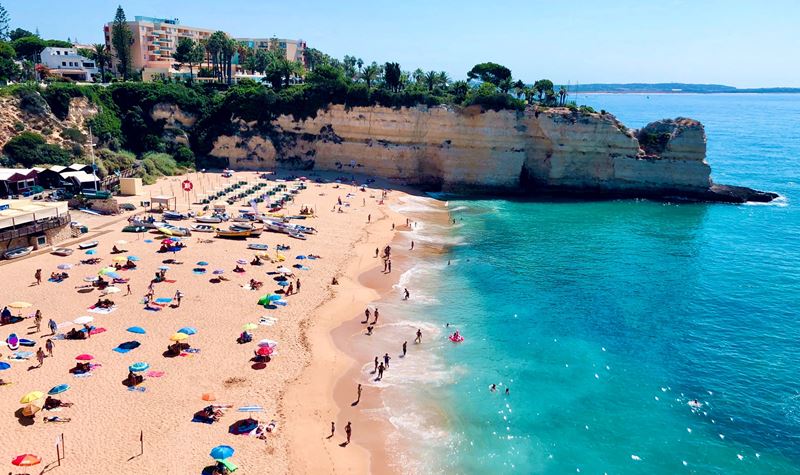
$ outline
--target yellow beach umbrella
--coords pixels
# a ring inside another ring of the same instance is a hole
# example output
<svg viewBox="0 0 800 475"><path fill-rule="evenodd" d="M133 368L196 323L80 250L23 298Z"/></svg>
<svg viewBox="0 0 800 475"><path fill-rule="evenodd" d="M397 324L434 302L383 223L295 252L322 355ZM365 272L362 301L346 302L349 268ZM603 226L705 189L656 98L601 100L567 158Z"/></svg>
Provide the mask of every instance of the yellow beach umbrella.
<svg viewBox="0 0 800 475"><path fill-rule="evenodd" d="M20 399L20 403L23 404L28 404L33 402L44 397L45 395L43 392L39 391L32 391L27 394Z"/></svg>
<svg viewBox="0 0 800 475"><path fill-rule="evenodd" d="M258 325L254 323L248 323L243 326L243 329L246 331L254 330L258 328Z"/></svg>
<svg viewBox="0 0 800 475"><path fill-rule="evenodd" d="M183 341L187 339L188 339L189 335L182 333L179 332L174 334L170 337L170 341L178 342L179 341Z"/></svg>
<svg viewBox="0 0 800 475"><path fill-rule="evenodd" d="M7 307L15 309L22 309L32 307L32 304L27 302L20 301L16 301L11 303L7 305Z"/></svg>
<svg viewBox="0 0 800 475"><path fill-rule="evenodd" d="M106 267L100 270L98 274L101 275L106 275L111 273L115 273L117 270L116 268L109 266L110 267Z"/></svg>
<svg viewBox="0 0 800 475"><path fill-rule="evenodd" d="M120 256L113 258L113 261L118 262L125 262L128 260L127 257Z"/></svg>

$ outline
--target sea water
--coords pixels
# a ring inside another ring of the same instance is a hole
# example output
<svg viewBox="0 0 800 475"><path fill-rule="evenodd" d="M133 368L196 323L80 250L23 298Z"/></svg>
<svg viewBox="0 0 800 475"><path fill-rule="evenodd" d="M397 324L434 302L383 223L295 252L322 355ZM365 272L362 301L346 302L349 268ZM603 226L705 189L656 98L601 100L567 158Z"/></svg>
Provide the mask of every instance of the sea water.
<svg viewBox="0 0 800 475"><path fill-rule="evenodd" d="M433 244L445 250L415 261L381 309L395 331L378 330L375 336L408 334L409 356L394 359L383 382L387 404L382 413L398 429L389 443L402 442L411 448L394 461L401 471L423 473L587 473L596 474L751 473L800 474L800 95L595 95L578 97L578 102L611 111L632 129L660 118L686 116L703 121L708 137L708 157L715 181L777 192L783 197L771 205L673 204L639 200L568 202L492 200L454 200L445 196L409 199L398 208L421 217L418 227L405 235L422 251ZM456 345L446 337L457 329L467 340ZM423 329L423 344L412 344L415 329ZM457 223L429 219L447 212ZM405 303L399 299L403 286L413 297Z"/></svg>

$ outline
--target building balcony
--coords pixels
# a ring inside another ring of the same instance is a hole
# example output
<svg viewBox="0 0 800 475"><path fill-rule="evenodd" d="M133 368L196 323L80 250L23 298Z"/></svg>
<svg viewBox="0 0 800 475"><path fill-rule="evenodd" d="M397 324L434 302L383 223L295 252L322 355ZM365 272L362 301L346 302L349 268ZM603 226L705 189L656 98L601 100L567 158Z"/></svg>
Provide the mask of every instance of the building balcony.
<svg viewBox="0 0 800 475"><path fill-rule="evenodd" d="M0 241L9 241L13 239L29 236L54 228L67 225L71 222L71 218L69 214L56 217L42 219L35 222L17 226L11 229L7 229L0 231Z"/></svg>

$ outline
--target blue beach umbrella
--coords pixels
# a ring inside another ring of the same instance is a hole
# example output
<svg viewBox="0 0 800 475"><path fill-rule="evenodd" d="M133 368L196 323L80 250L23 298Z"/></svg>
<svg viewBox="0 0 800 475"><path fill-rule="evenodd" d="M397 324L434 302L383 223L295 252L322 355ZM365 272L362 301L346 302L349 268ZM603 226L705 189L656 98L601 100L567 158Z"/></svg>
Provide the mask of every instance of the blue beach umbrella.
<svg viewBox="0 0 800 475"><path fill-rule="evenodd" d="M115 272L109 272L111 273L107 273L106 276L110 277L113 279L122 279L122 276L119 274Z"/></svg>
<svg viewBox="0 0 800 475"><path fill-rule="evenodd" d="M234 450L232 447L225 445L221 445L213 448L210 452L210 456L214 459L218 459L222 460L226 459L230 457L234 454Z"/></svg>
<svg viewBox="0 0 800 475"><path fill-rule="evenodd" d="M204 261L200 261L195 264L198 266L207 266L208 264L208 262Z"/></svg>
<svg viewBox="0 0 800 475"><path fill-rule="evenodd" d="M54 395L62 393L71 388L68 384L60 384L50 389L48 392L49 395Z"/></svg>
<svg viewBox="0 0 800 475"><path fill-rule="evenodd" d="M140 260L137 256L133 256L127 256L127 259L133 262L139 261Z"/></svg>
<svg viewBox="0 0 800 475"><path fill-rule="evenodd" d="M170 270L170 267L165 265L163 266L161 266L157 269L162 270Z"/></svg>
<svg viewBox="0 0 800 475"><path fill-rule="evenodd" d="M153 240L151 239L146 239L142 242L147 243L153 243Z"/></svg>
<svg viewBox="0 0 800 475"><path fill-rule="evenodd" d="M224 270L220 269L216 269L218 270L214 270L213 273L215 275L220 275L224 273Z"/></svg>
<svg viewBox="0 0 800 475"><path fill-rule="evenodd" d="M295 259L302 260L306 259L306 256L303 255L299 255L295 257L297 258Z"/></svg>
<svg viewBox="0 0 800 475"><path fill-rule="evenodd" d="M11 367L11 365L9 363L5 362L0 362L0 371L10 369Z"/></svg>
<svg viewBox="0 0 800 475"><path fill-rule="evenodd" d="M198 332L197 331L194 327L183 327L176 332L181 333L183 333L187 335L194 335Z"/></svg>
<svg viewBox="0 0 800 475"><path fill-rule="evenodd" d="M90 249L85 252L86 255L92 255L96 254L96 250Z"/></svg>
<svg viewBox="0 0 800 475"><path fill-rule="evenodd" d="M149 369L150 365L148 363L144 362L136 362L129 366L129 370L133 372L141 372L146 370Z"/></svg>
<svg viewBox="0 0 800 475"><path fill-rule="evenodd" d="M277 283L278 285L284 287L290 285L288 281L282 281Z"/></svg>
<svg viewBox="0 0 800 475"><path fill-rule="evenodd" d="M134 327L130 327L126 330L129 332L137 334L146 334L146 330L141 327L137 326L132 326Z"/></svg>

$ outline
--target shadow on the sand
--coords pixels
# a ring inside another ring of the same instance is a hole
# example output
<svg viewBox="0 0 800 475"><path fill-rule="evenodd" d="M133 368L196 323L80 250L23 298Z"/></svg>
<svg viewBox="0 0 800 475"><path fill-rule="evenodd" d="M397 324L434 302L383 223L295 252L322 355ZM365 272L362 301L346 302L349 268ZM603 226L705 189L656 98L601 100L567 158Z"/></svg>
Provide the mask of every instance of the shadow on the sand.
<svg viewBox="0 0 800 475"><path fill-rule="evenodd" d="M23 414L23 409L21 408L15 411L14 415L17 417L19 424L26 427L34 424L35 420L33 416L29 417Z"/></svg>

